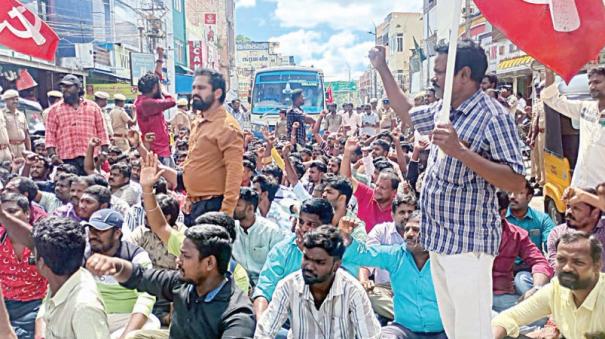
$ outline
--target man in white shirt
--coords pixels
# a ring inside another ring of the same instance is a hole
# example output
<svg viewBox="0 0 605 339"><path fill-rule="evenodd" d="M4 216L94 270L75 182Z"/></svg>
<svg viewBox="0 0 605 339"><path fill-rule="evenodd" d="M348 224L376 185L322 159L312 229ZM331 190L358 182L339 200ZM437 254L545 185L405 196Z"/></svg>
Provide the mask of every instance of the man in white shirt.
<svg viewBox="0 0 605 339"><path fill-rule="evenodd" d="M347 103L343 105L344 110L341 114L343 118L342 125L344 127L346 135L355 135L357 131L361 124L361 120L359 115L354 111L352 103Z"/></svg>
<svg viewBox="0 0 605 339"><path fill-rule="evenodd" d="M601 66L591 69L588 74L590 93L594 101L585 101L569 100L561 95L555 83L554 73L547 69L544 89L540 95L544 103L561 114L573 119L580 119L580 138L577 162L573 174L571 186L579 188L586 187L594 187L605 181L605 163L602 158L605 153L605 67Z"/></svg>
<svg viewBox="0 0 605 339"><path fill-rule="evenodd" d="M288 317L291 325L289 336L296 338L379 338L381 331L380 325L374 316L370 302L361 285L355 278L343 271L340 267L345 248L342 237L337 229L332 226L324 225L304 235L302 269L291 274L278 283L268 308L259 319L254 338L274 338Z"/></svg>
<svg viewBox="0 0 605 339"><path fill-rule="evenodd" d="M234 211L234 219L238 221L236 225L235 230L237 235L233 243L233 256L236 261L243 266L249 276L251 281L256 284L260 272L266 260L267 254L275 245L286 237L287 233L273 222L257 214L256 212L259 202L259 194L249 187L241 187L239 198Z"/></svg>
<svg viewBox="0 0 605 339"><path fill-rule="evenodd" d="M380 118L379 118L378 114L372 111L372 105L364 105L364 112L361 116L361 124L360 135L367 135L371 137L377 134L378 132Z"/></svg>

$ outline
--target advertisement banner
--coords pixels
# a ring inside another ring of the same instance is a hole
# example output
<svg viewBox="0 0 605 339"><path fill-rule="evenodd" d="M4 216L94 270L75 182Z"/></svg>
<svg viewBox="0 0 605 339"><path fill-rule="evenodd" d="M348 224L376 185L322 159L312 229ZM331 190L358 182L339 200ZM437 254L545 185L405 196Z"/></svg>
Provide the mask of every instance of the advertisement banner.
<svg viewBox="0 0 605 339"><path fill-rule="evenodd" d="M193 70L200 68L206 67L207 63L207 51L206 44L202 41L189 41L189 57L190 63L189 67Z"/></svg>
<svg viewBox="0 0 605 339"><path fill-rule="evenodd" d="M133 86L136 86L139 78L149 71L153 72L155 68L155 56L149 53L145 53L131 52L130 55L131 82Z"/></svg>

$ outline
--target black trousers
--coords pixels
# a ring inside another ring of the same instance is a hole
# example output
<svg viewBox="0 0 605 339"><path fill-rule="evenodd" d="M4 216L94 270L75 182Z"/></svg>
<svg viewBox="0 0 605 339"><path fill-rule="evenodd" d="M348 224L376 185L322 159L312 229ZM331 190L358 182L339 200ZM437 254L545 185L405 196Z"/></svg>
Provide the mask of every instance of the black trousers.
<svg viewBox="0 0 605 339"><path fill-rule="evenodd" d="M190 215L185 215L185 224L188 228L196 224L195 220L200 216L208 212L220 211L222 204L223 196L220 196L206 200L199 201L193 204Z"/></svg>

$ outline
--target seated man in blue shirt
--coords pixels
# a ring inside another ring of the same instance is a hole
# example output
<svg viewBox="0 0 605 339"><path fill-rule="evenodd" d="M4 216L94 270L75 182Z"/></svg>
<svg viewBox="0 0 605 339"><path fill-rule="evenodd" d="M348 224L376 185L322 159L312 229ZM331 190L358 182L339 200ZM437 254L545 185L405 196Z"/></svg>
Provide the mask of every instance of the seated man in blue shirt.
<svg viewBox="0 0 605 339"><path fill-rule="evenodd" d="M540 249L544 252L548 251L546 245L551 230L556 226L552 219L546 214L530 207L529 204L534 194L534 190L529 182L525 179L525 187L523 191L516 193L509 193L510 204L506 214L506 221L527 231L532 242ZM521 259L517 258L514 269L516 273L514 281L516 290L522 295L534 286L530 267L523 263Z"/></svg>
<svg viewBox="0 0 605 339"><path fill-rule="evenodd" d="M303 237L306 233L323 225L330 225L334 215L332 207L327 200L314 198L304 201L301 206L298 221L296 226L295 233L277 244L269 253L262 269L260 273L256 287L252 297L254 301L254 310L255 314L258 319L267 308L272 297L278 282L288 275L300 269L303 255L302 250L302 241ZM350 251L346 251L343 258L343 267L350 273L357 277L359 269L358 265L351 264Z"/></svg>
<svg viewBox="0 0 605 339"><path fill-rule="evenodd" d="M382 338L398 339L422 337L424 339L447 339L441 320L431 275L429 254L418 241L420 230L420 213L416 210L411 215L404 229L404 236L405 244L385 246L381 245L367 245L358 241L351 237L352 230L356 224L347 218L343 218L339 226L341 232L346 243L350 243L347 251L352 262L360 265L379 268L387 270L390 275L392 288L394 295L394 322L382 329Z"/></svg>

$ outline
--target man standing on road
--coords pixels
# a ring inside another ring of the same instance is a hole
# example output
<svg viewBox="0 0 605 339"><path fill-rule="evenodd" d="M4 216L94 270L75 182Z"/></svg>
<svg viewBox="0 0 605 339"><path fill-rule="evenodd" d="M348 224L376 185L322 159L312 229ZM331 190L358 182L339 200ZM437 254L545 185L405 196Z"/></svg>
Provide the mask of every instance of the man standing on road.
<svg viewBox="0 0 605 339"><path fill-rule="evenodd" d="M218 72L206 69L198 69L195 74L192 92L192 109L198 115L192 125L189 150L187 157L183 165L183 178L188 200L192 205L190 214L186 216L185 224L191 225L198 216L211 211L221 211L232 217L238 200L240 185L243 174L243 134L236 119L228 113L223 105L226 94L226 85L223 76Z"/></svg>
<svg viewBox="0 0 605 339"><path fill-rule="evenodd" d="M572 119L580 119L580 138L577 162L573 175L571 186L576 188L587 187L594 187L605 181L605 163L602 158L605 153L605 65L590 70L588 74L590 94L594 101L583 101L569 100L561 95L555 83L554 73L547 69L544 89L541 93L541 98L544 103L561 114Z"/></svg>
<svg viewBox="0 0 605 339"><path fill-rule="evenodd" d="M5 102L6 106L3 111L4 123L9 139L9 148L14 158L24 158L23 151L31 151L31 141L29 134L28 126L25 114L17 109L18 106L19 94L16 90L8 90L3 94L2 98Z"/></svg>
<svg viewBox="0 0 605 339"><path fill-rule="evenodd" d="M287 130L288 136L292 136L293 125L298 121L298 128L295 128L296 138L296 143L302 145L302 146L306 145L306 129L305 124L308 123L314 124L316 122L311 118L305 115L302 107L305 101L302 89L298 89L293 91L291 96L292 102L292 107L288 111L286 115L287 117Z"/></svg>
<svg viewBox="0 0 605 339"><path fill-rule="evenodd" d="M440 312L448 338L491 338L490 318L492 303L492 265L499 246L502 228L496 198L496 188L513 192L520 191L524 188L523 165L515 123L509 113L480 90L480 84L487 68L487 58L483 49L469 39L458 43L453 83L452 106L448 122L437 122L436 118L442 108L442 104L418 107L412 110L412 101L404 95L388 68L385 56L385 48L381 45L370 51L370 60L380 75L391 104L405 125L413 126L421 135L432 135L429 160L420 199L420 208L422 212L421 229L421 242L424 248L430 251L431 269ZM436 48L437 57L435 62L433 84L439 97L443 97L448 54L448 45ZM441 152L446 154L442 157L437 154Z"/></svg>
<svg viewBox="0 0 605 339"><path fill-rule="evenodd" d="M78 175L86 175L84 168L84 160L90 139L99 138L102 152L107 152L109 142L107 132L105 128L101 109L94 102L81 98L82 91L82 83L76 75L68 74L61 80L60 85L63 95L63 101L52 106L48 114L46 129L46 145L48 152L48 157L52 159L54 164L62 162L75 166L78 170Z"/></svg>
<svg viewBox="0 0 605 339"><path fill-rule="evenodd" d="M130 117L124 108L126 97L121 94L116 94L113 96L115 105L109 114L111 124L113 131L114 144L118 147L124 152L130 151L130 147L127 136L129 127L133 125L137 122Z"/></svg>

